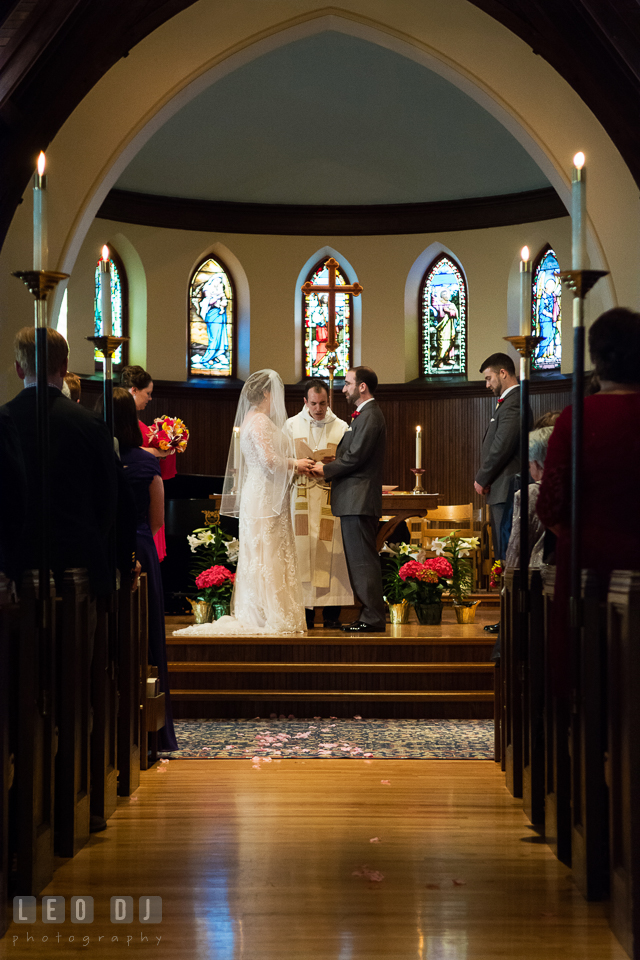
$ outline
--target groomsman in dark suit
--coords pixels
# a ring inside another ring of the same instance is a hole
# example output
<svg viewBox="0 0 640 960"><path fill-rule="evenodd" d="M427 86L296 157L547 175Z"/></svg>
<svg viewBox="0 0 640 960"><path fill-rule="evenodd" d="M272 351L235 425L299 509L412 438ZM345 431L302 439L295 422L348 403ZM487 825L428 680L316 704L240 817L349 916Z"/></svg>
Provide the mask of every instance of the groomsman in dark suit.
<svg viewBox="0 0 640 960"><path fill-rule="evenodd" d="M382 513L382 475L386 440L386 423L374 396L379 381L373 370L363 365L347 371L343 392L355 408L350 425L337 448L335 460L328 464L317 463L313 473L332 481L331 496L332 513L341 518L342 534L349 575L354 592L362 604L359 619L342 627L343 631L351 633L379 632L386 630L386 615L383 597L380 561L376 541L379 519Z"/></svg>
<svg viewBox="0 0 640 960"><path fill-rule="evenodd" d="M511 477L520 472L519 444L520 440L520 385L515 373L514 361L507 354L495 353L486 359L480 369L486 385L497 399L496 407L483 439L481 454L481 464L475 479L474 486L477 493L486 498L489 505L493 539L494 556L498 559L504 559L504 551L501 547L500 527L508 495Z"/></svg>

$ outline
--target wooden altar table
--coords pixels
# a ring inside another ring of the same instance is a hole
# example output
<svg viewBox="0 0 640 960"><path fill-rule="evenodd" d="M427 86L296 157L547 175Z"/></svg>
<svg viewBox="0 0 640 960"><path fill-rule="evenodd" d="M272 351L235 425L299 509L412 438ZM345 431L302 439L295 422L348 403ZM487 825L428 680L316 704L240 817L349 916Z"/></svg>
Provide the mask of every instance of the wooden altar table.
<svg viewBox="0 0 640 960"><path fill-rule="evenodd" d="M428 493L416 494L405 491L383 493L382 500L382 515L390 517L379 530L377 538L377 549L381 550L385 542L400 523L412 517L424 517L429 509L433 509L438 506L441 496L436 493L432 494Z"/></svg>

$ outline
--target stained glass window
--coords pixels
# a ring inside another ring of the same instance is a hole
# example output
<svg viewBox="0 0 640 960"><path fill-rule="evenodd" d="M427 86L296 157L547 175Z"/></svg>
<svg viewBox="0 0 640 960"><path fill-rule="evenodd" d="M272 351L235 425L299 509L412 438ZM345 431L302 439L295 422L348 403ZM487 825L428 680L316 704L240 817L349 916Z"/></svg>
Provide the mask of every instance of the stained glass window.
<svg viewBox="0 0 640 960"><path fill-rule="evenodd" d="M188 351L190 376L231 377L235 372L235 298L233 285L229 274L221 262L209 257L196 270L191 281L189 295L189 338Z"/></svg>
<svg viewBox="0 0 640 960"><path fill-rule="evenodd" d="M119 337L128 336L128 296L126 275L122 261L114 250L110 247L110 278L111 292L112 334ZM96 264L95 275L94 318L95 335L100 337L103 333L103 322L101 314L100 293L100 269L101 259ZM127 361L126 344L119 346L114 357L114 367L125 365ZM96 348L95 352L96 370L102 370L103 353Z"/></svg>
<svg viewBox="0 0 640 960"><path fill-rule="evenodd" d="M561 284L559 263L555 253L550 247L546 247L538 257L533 271L532 286L532 334L543 338L537 348L532 362L534 370L559 370L561 366Z"/></svg>
<svg viewBox="0 0 640 960"><path fill-rule="evenodd" d="M306 377L317 376L329 378L327 365L328 315L328 293L317 293L303 294L304 369ZM344 378L351 364L352 294L335 294L335 314L337 349L337 364L334 374L335 378ZM326 266L327 256L314 267L306 279L313 284L327 285L329 280L329 272ZM350 283L341 269L336 269L336 286L344 286Z"/></svg>
<svg viewBox="0 0 640 960"><path fill-rule="evenodd" d="M461 269L453 259L442 253L431 265L423 278L419 302L421 325L421 371L423 376L466 374L467 289Z"/></svg>

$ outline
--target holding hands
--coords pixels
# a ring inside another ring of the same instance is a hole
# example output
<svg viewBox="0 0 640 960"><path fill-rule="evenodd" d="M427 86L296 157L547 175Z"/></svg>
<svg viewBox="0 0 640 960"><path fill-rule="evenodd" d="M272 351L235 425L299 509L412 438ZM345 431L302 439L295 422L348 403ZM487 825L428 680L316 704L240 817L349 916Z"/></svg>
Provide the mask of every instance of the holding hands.
<svg viewBox="0 0 640 960"><path fill-rule="evenodd" d="M304 458L295 461L296 469L298 474L311 475L312 473L312 469L315 465L315 461L309 458Z"/></svg>

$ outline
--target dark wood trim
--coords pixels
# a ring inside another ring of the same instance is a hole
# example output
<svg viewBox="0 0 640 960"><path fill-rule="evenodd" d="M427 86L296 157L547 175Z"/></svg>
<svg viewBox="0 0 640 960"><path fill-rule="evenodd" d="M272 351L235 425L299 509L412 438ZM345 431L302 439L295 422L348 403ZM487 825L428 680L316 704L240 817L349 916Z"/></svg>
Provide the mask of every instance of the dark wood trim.
<svg viewBox="0 0 640 960"><path fill-rule="evenodd" d="M96 215L104 219L155 227L225 233L284 235L391 235L464 230L513 225L568 216L568 212L552 187L506 195L412 204L360 205L325 205L267 204L201 200L145 194L112 189Z"/></svg>

